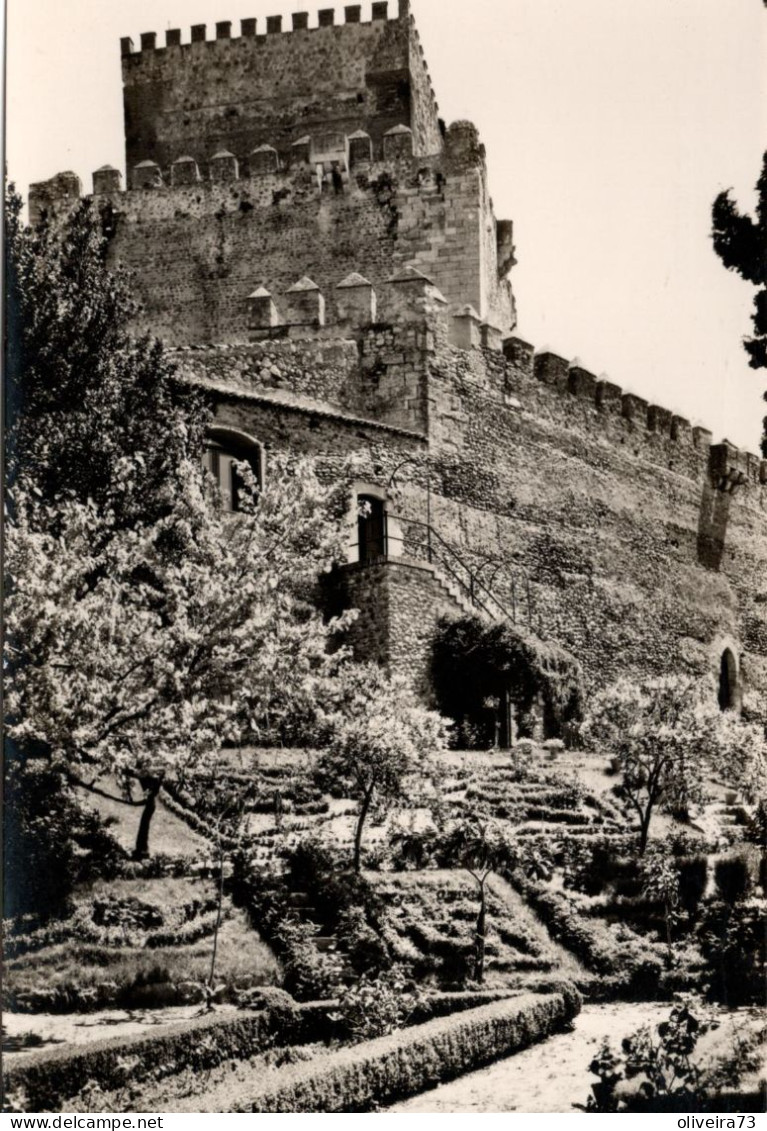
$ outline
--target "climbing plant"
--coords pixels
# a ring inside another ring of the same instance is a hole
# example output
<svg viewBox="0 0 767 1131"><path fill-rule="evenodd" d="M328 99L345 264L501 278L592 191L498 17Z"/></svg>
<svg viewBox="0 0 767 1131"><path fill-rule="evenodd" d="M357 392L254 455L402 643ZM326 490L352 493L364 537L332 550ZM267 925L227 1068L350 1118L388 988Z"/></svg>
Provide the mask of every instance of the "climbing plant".
<svg viewBox="0 0 767 1131"><path fill-rule="evenodd" d="M529 733L532 726L531 712L537 700L542 704L546 729L552 735L559 733L566 724L581 717L582 681L580 665L566 650L508 622L487 624L478 617L472 616L452 621L445 620L440 623L434 641L432 671L438 706L442 713L455 719L458 739L471 747L492 746L495 736L495 703L508 693L515 708L521 734Z"/></svg>

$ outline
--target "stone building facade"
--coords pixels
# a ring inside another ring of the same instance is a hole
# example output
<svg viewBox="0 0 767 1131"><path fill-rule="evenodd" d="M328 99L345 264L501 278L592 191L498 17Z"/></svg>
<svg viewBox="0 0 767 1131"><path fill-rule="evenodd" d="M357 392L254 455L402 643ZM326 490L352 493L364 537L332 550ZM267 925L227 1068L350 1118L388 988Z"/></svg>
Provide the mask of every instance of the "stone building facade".
<svg viewBox="0 0 767 1131"><path fill-rule="evenodd" d="M686 672L717 679L721 704L763 715L767 682L767 463L604 379L515 337L516 312L509 276L514 263L512 223L494 217L483 145L471 123L442 124L409 5L402 0L397 15L375 2L369 21L355 4L337 24L332 9L294 15L290 30L277 18L243 20L237 36L229 23L193 27L188 43L178 30L122 43L128 187L112 167L95 171L92 190L109 217L111 263L132 270L143 309L138 329L152 331L174 352L182 377L211 391L217 410L209 466L217 475L245 454L268 476L268 453L284 449L307 454L331 477L353 453L358 480L349 502L349 560L335 578L336 597L361 609L354 640L358 653L406 672L429 698L431 645L439 618L476 614L488 622L504 620L569 650L581 663L587 692L621 676ZM30 188L30 219L67 210L82 190L72 173Z"/></svg>

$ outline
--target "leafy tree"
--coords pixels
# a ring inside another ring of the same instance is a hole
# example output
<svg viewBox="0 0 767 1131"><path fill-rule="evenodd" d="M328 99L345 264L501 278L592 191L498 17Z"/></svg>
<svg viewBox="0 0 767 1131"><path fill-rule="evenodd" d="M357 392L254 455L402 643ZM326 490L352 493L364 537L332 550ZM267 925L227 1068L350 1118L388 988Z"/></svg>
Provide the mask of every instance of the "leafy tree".
<svg viewBox="0 0 767 1131"><path fill-rule="evenodd" d="M6 772L4 796L3 877L3 914L8 918L32 914L43 920L65 916L71 909L71 895L76 884L86 881L110 863L116 865L123 853L94 813L79 804L77 796L64 777L42 761L34 760L23 766L10 759Z"/></svg>
<svg viewBox="0 0 767 1131"><path fill-rule="evenodd" d="M714 203L712 212L714 249L727 269L736 271L758 289L754 299L755 311L753 315L754 337L744 340L744 347L749 356L751 368L767 368L767 154L765 152L761 174L756 186L758 197L755 219L741 214L728 191L720 193ZM767 418L765 418L762 452L767 457Z"/></svg>
<svg viewBox="0 0 767 1131"><path fill-rule="evenodd" d="M672 937L672 927L676 919L680 896L679 872L674 858L661 846L657 851L647 854L643 862L642 872L643 894L661 903L663 908L667 949L667 961L670 966L673 954Z"/></svg>
<svg viewBox="0 0 767 1131"><path fill-rule="evenodd" d="M709 757L711 765L716 774L741 793L745 801L756 806L767 797L767 744L764 727L759 723L745 723L735 711L727 711L717 716L709 745Z"/></svg>
<svg viewBox="0 0 767 1131"><path fill-rule="evenodd" d="M582 729L583 741L593 748L606 747L618 757L621 777L619 791L639 819L639 852L642 857L647 847L651 819L658 806L673 810L683 809L700 799L703 766L718 733L719 715L708 689L683 678L668 678L636 684L624 679L594 697Z"/></svg>
<svg viewBox="0 0 767 1131"><path fill-rule="evenodd" d="M27 227L21 220L22 201L11 185L6 193L5 238L7 340L6 363L6 448L8 485L20 483L24 491L36 490L49 502L66 495L113 511L118 528L166 513L185 460L199 456L208 415L198 392L174 379L173 367L156 340L131 338L129 328L138 307L129 293L127 276L107 270L103 219L94 200L84 200L60 226Z"/></svg>
<svg viewBox="0 0 767 1131"><path fill-rule="evenodd" d="M474 980L481 984L484 980L487 929L487 881L491 875L505 869L514 868L519 862L519 847L501 823L482 816L474 816L453 826L440 846L440 854L446 861L465 870L477 884L479 901L475 932L475 951Z"/></svg>
<svg viewBox="0 0 767 1131"><path fill-rule="evenodd" d="M340 556L340 494L321 487L308 463L272 459L268 487L258 494L251 470L242 466L242 514L227 516L199 461L208 413L197 394L177 379L158 342L132 339L129 327L136 310L124 277L106 270L103 220L93 202L84 201L62 225L30 229L20 222L21 202L11 189L6 212L7 310L10 348L7 374L9 495L6 678L10 752L21 768L37 758L68 781L99 792L117 778L124 803L144 806L135 854L146 855L151 817L163 781L199 763L243 732L280 741L298 720L311 721L319 688L344 655L328 656L328 638L345 620L324 625L306 596L321 573Z"/></svg>
<svg viewBox="0 0 767 1131"><path fill-rule="evenodd" d="M355 798L359 804L354 840L353 866L356 873L361 870L361 848L365 822L374 804L389 805L406 800L419 780L429 776L432 756L444 750L447 742L447 726L438 714L426 710L418 704L408 682L402 677L392 677L376 664L348 665L339 674L339 684L335 702L327 720L330 734L329 748L317 767L318 779L338 793Z"/></svg>
<svg viewBox="0 0 767 1131"><path fill-rule="evenodd" d="M137 856L148 853L148 828L154 801L164 781L206 763L225 741L240 739L245 725L256 738L277 737L293 708L302 712L344 656L328 654L328 638L345 624L344 618L325 624L302 594L340 554L340 528L328 518L333 495L319 484L309 464L275 456L271 462L269 483L257 496L253 476L243 467L244 512L233 517L223 513L196 460L177 469L178 488L163 517L121 528L114 512L74 500L48 503L16 493L14 517L7 527L7 574L8 734L20 758L40 757L70 781L99 792L108 778L119 780L129 800L136 780L145 788L147 811L136 847Z"/></svg>

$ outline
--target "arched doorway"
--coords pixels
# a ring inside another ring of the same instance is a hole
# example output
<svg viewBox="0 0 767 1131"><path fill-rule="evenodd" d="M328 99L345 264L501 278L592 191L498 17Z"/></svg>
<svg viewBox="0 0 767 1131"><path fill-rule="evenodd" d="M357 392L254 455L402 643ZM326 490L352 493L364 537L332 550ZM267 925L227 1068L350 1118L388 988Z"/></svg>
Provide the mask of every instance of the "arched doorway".
<svg viewBox="0 0 767 1131"><path fill-rule="evenodd" d="M358 534L359 562L374 562L386 557L387 547L385 504L383 500L370 494L361 494L357 496L358 512Z"/></svg>
<svg viewBox="0 0 767 1131"><path fill-rule="evenodd" d="M738 670L737 661L732 651L728 647L721 655L718 697L719 706L722 711L731 710L737 708L738 678Z"/></svg>

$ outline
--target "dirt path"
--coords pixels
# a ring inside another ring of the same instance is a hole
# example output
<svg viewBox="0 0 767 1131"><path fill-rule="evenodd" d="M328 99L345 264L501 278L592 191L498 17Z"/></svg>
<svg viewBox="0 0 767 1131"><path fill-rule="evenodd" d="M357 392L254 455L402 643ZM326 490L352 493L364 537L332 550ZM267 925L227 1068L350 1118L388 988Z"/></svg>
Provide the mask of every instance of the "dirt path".
<svg viewBox="0 0 767 1131"><path fill-rule="evenodd" d="M594 1078L587 1067L606 1035L617 1045L624 1036L645 1024L654 1024L668 1015L668 1003L612 1004L584 1006L572 1032L559 1034L544 1042L495 1064L396 1105L388 1110L392 1112L497 1113L514 1111L524 1113L576 1113L578 1105L585 1105Z"/></svg>
<svg viewBox="0 0 767 1131"><path fill-rule="evenodd" d="M41 1039L44 1045L82 1045L105 1038L124 1037L147 1033L159 1027L193 1019L200 1015L201 1005L189 1005L161 1009L129 1010L114 1009L86 1014L26 1014L3 1012L3 1027L9 1038L19 1038L24 1034L33 1033ZM21 1064L26 1051L5 1051L3 1055L8 1063ZM219 1005L216 1012L221 1014L237 1014L236 1006Z"/></svg>

